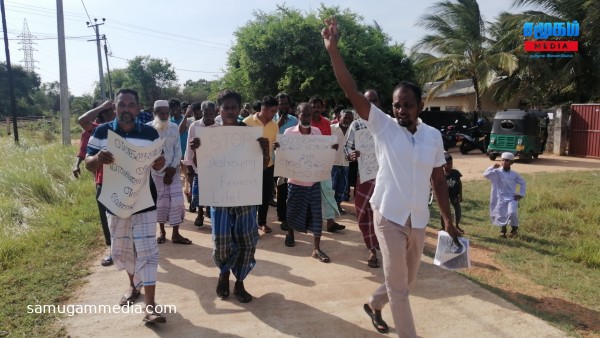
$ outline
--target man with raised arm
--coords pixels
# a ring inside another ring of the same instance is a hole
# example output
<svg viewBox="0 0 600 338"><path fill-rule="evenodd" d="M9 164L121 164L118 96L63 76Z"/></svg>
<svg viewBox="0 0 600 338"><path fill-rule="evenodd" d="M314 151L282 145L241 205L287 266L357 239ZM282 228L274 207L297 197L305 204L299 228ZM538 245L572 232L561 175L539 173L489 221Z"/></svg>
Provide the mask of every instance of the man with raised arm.
<svg viewBox="0 0 600 338"><path fill-rule="evenodd" d="M409 301L409 286L415 279L423 250L426 225L429 219L428 199L430 184L433 186L442 216L447 226L447 231L455 240L459 233L454 226L450 216L448 192L444 172L442 167L445 163L444 152L440 132L417 119L423 107L421 89L415 84L403 81L398 84L393 92L393 118L389 118L386 114L368 101L358 89L345 64L337 45L339 38L338 26L334 17L325 20L326 26L322 31L325 47L330 57L337 81L359 116L364 119L374 138L379 166L374 193L370 201L373 209L376 233L382 254L385 283L375 291L364 308L378 332L388 332L389 328L381 317L381 309L389 301L397 333L401 337L417 337Z"/></svg>

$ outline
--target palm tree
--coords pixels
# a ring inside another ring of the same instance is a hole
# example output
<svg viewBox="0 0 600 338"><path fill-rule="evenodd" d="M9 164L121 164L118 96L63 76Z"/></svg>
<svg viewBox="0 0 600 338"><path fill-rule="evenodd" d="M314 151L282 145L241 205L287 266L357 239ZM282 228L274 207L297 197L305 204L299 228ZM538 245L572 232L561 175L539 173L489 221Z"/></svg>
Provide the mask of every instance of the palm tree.
<svg viewBox="0 0 600 338"><path fill-rule="evenodd" d="M437 92L446 88L457 80L464 79L471 79L476 97L476 111L481 112L481 95L488 90L498 75L502 73L511 74L517 69L517 58L510 53L502 52L494 52L486 35L486 26L480 12L479 6L476 0L457 0L456 2L442 1L431 7L433 13L422 16L420 25L432 32L424 37L416 46L417 50L424 49L432 53L420 53L417 57L417 67L428 70L430 74L430 81L443 81L441 84L428 93L429 98Z"/></svg>
<svg viewBox="0 0 600 338"><path fill-rule="evenodd" d="M529 21L538 22L570 22L576 20L580 26L580 36L576 38L579 42L579 51L573 57L558 61L562 66L560 81L572 85L574 93L572 98L574 102L587 102L592 99L598 99L600 95L600 69L598 65L600 61L600 51L597 46L600 41L600 3L596 0L514 0L514 6L518 7L529 6L537 10L524 12L528 17Z"/></svg>

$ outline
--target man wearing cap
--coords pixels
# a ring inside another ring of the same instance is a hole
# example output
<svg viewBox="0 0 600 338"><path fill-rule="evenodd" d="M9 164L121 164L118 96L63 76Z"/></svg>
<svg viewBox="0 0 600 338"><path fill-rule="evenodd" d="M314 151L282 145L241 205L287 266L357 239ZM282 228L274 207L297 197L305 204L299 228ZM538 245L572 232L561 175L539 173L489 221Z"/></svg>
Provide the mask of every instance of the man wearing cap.
<svg viewBox="0 0 600 338"><path fill-rule="evenodd" d="M154 104L154 120L146 124L157 130L161 139L165 139L163 150L163 155L165 158L165 166L158 170L152 170L152 177L155 183L157 191L157 220L160 226L160 234L157 238L157 244L164 244L166 235L165 228L165 223L169 223L173 229L171 240L173 244L191 244L192 241L182 236L179 232L179 224L183 222L184 214L184 203L180 173L180 156L181 152L179 128L175 123L169 121L169 103L165 100L157 100Z"/></svg>
<svg viewBox="0 0 600 338"><path fill-rule="evenodd" d="M518 233L519 222L518 217L518 201L524 197L526 192L526 183L520 175L511 169L511 166L514 162L514 154L506 152L501 155L501 164L496 163L485 170L483 176L492 182L490 198L490 215L492 224L501 227L501 237L506 238L507 225L511 226L511 230L510 237L515 237ZM516 188L519 184L519 192L517 195Z"/></svg>

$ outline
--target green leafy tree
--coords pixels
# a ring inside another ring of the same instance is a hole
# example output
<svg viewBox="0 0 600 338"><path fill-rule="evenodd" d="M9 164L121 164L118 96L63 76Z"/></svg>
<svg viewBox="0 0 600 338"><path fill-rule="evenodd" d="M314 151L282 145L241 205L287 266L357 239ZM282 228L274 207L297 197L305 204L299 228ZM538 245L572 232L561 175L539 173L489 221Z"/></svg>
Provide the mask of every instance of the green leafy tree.
<svg viewBox="0 0 600 338"><path fill-rule="evenodd" d="M476 97L476 110L481 112L481 97L484 92L489 89L498 75L503 74L511 74L517 69L517 59L513 54L494 50L486 33L486 27L476 0L457 0L456 2L448 1L442 1L435 4L431 9L431 13L422 16L420 25L424 26L431 33L422 38L417 45L417 50L423 49L432 53L423 53L416 57L419 69L426 69L429 76L429 81L443 81L441 85L433 89L428 95L433 95L437 92L446 88L457 80L464 79L471 79Z"/></svg>
<svg viewBox="0 0 600 338"><path fill-rule="evenodd" d="M39 88L41 83L39 75L34 72L30 72L23 69L22 67L13 65L12 68L14 83L14 88L17 105L17 116L31 116L40 111L33 111L30 107L34 104L33 95ZM10 108L10 99L9 80L6 63L0 61L0 116L6 117L11 115Z"/></svg>
<svg viewBox="0 0 600 338"><path fill-rule="evenodd" d="M155 100L169 98L177 95L179 91L177 84L177 77L174 68L168 60L159 59L148 56L137 56L128 62L128 66L123 69L114 69L111 73L111 82L114 92L121 88L131 88L137 90L140 96L140 103L143 105L151 106ZM98 85L94 91L96 97L100 97Z"/></svg>
<svg viewBox="0 0 600 338"><path fill-rule="evenodd" d="M365 88L373 88L383 93L391 92L396 83L403 79L413 79L414 75L411 64L405 54L403 45L391 43L389 36L383 32L378 25L367 25L362 22L362 17L347 10L322 5L317 12L306 13L280 5L272 14L260 11L254 12L254 19L237 30L235 34L237 41L229 52L227 72L222 80L214 84L213 89L231 88L240 91L247 101L284 91L291 95L295 101L307 100L311 95L319 95L332 102L345 101L345 97L334 78L329 59L323 47L323 42L320 33L323 26L323 19L332 15L336 16L342 31L340 49L350 70L359 84Z"/></svg>
<svg viewBox="0 0 600 338"><path fill-rule="evenodd" d="M203 102L201 101L207 100L211 92L211 88L212 82L204 79L200 79L196 81L190 80L186 81L183 86L181 95L180 96L182 100L186 100L190 103L196 101Z"/></svg>

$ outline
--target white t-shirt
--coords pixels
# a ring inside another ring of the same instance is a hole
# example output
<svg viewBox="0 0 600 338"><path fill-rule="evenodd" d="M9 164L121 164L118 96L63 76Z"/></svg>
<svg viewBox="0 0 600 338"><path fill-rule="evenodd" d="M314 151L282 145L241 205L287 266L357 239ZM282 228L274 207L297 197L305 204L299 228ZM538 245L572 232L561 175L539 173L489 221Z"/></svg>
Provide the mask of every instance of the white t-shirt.
<svg viewBox="0 0 600 338"><path fill-rule="evenodd" d="M376 155L379 163L375 189L370 201L373 208L379 210L383 217L397 224L404 224L411 215L412 228L424 228L429 220L429 212L428 201L430 186L430 178L434 167L441 167L445 162L443 144L440 131L421 122L417 126L417 131L413 134L398 124L397 120L388 116L375 106L371 105L370 115L366 123L374 138Z"/></svg>

